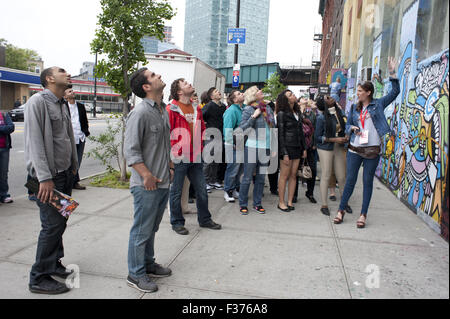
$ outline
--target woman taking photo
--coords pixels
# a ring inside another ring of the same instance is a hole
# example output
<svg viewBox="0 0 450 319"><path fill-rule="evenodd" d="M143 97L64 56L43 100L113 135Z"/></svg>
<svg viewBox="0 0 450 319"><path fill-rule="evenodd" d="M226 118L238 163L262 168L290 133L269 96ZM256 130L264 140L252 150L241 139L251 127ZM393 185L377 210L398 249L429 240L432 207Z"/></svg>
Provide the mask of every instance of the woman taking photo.
<svg viewBox="0 0 450 319"><path fill-rule="evenodd" d="M388 64L392 89L388 95L379 99L373 99L375 89L372 83L368 82L358 85L357 91L358 103L352 107L348 117L346 128L346 132L350 139L350 143L347 158L347 178L345 187L337 216L334 220L335 225L343 222L345 213L344 210L353 192L357 179L360 167L363 163L363 200L361 214L357 222L357 228L364 228L366 224L366 220L373 189L373 182L376 169L380 159L381 147L381 138L389 132L390 128L384 114L384 109L394 101L400 92L400 88L399 81L396 77L396 62L393 58L389 58Z"/></svg>
<svg viewBox="0 0 450 319"><path fill-rule="evenodd" d="M255 180L253 194L253 209L259 213L264 215L265 211L261 204L264 190L265 176L264 167L269 166L271 139L271 129L275 127L275 119L271 108L265 104L263 91L259 90L257 86L253 86L244 93L246 107L243 109L240 127L245 133L249 129L250 133L245 144L244 161L244 171L239 194L240 210L241 214L248 215L248 194L251 182L255 173ZM263 154L267 161L263 161Z"/></svg>
<svg viewBox="0 0 450 319"><path fill-rule="evenodd" d="M328 206L328 188L333 166L340 188L342 198L342 190L345 184L346 167L345 148L345 144L349 141L345 135L345 124L342 111L337 105L335 100L328 96L319 96L316 101L318 109L322 112L317 118L315 136L316 143L319 155L321 169L320 188L322 204L321 211L324 215L329 216L330 214Z"/></svg>
<svg viewBox="0 0 450 319"><path fill-rule="evenodd" d="M279 200L278 209L284 212L288 212L295 209L292 204L297 182L297 173L301 157L305 159L307 154L304 135L303 134L303 118L295 95L289 90L284 90L278 97L276 103L276 108L278 132L279 153L280 161L280 174L278 186ZM285 203L285 189L288 181L288 204Z"/></svg>

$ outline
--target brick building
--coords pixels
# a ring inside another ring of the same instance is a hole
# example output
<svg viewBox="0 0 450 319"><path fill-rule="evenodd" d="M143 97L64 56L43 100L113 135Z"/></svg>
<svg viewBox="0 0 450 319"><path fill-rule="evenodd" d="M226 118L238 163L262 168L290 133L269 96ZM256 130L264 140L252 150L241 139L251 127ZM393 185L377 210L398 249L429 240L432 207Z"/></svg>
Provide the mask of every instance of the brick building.
<svg viewBox="0 0 450 319"><path fill-rule="evenodd" d="M323 37L321 51L321 66L319 74L319 83L324 84L329 84L331 76L331 71L332 69L341 67L341 55L342 31L345 1L343 0L320 0L319 13L323 19L322 29Z"/></svg>

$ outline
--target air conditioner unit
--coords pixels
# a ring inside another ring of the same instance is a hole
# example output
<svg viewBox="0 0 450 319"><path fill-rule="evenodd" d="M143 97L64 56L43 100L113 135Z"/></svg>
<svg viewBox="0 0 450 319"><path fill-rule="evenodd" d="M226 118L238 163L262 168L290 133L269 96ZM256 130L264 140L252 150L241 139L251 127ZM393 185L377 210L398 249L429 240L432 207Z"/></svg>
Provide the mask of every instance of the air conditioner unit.
<svg viewBox="0 0 450 319"><path fill-rule="evenodd" d="M336 49L335 56L340 56L341 54L341 49Z"/></svg>
<svg viewBox="0 0 450 319"><path fill-rule="evenodd" d="M326 36L326 40L330 40L331 36L332 35L328 34Z"/></svg>
<svg viewBox="0 0 450 319"><path fill-rule="evenodd" d="M372 75L372 68L370 67L364 67L361 71L361 81L371 81Z"/></svg>

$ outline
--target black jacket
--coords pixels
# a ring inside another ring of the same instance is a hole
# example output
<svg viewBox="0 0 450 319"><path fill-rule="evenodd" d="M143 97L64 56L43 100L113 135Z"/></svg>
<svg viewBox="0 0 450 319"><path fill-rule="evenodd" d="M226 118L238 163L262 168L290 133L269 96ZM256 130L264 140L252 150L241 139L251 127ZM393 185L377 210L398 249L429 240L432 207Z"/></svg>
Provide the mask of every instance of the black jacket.
<svg viewBox="0 0 450 319"><path fill-rule="evenodd" d="M303 118L301 114L299 114L299 120L296 119L293 113L285 113L281 111L277 115L278 135L278 139L280 156L289 155L286 147L291 147L300 148L302 153L306 149L306 145L303 132Z"/></svg>
<svg viewBox="0 0 450 319"><path fill-rule="evenodd" d="M223 116L226 110L226 106L221 103L219 107L215 102L211 101L203 107L202 112L203 118L205 122L206 126L206 128L215 128L219 129L222 134L223 131Z"/></svg>
<svg viewBox="0 0 450 319"><path fill-rule="evenodd" d="M78 110L80 125L81 126L81 130L85 135L87 138L90 134L89 130L89 126L86 109L84 104L77 102L76 102ZM70 110L67 100L65 103L70 115Z"/></svg>

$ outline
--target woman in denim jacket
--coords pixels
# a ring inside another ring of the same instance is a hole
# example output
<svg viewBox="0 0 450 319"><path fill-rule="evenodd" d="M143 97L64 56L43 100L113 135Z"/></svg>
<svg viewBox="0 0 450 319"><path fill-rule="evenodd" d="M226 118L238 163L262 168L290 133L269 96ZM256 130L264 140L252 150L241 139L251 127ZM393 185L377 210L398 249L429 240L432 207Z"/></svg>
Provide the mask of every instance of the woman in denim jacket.
<svg viewBox="0 0 450 319"><path fill-rule="evenodd" d="M337 106L337 102L331 96L319 96L316 101L318 109L322 112L317 118L316 124L315 137L317 148L319 154L321 171L320 185L321 201L321 213L329 217L330 213L328 206L328 187L332 172L334 167L335 174L340 188L341 196L343 187L345 183L346 166L345 151L345 144L349 141L345 135L345 126L344 115L341 109Z"/></svg>
<svg viewBox="0 0 450 319"><path fill-rule="evenodd" d="M244 155L244 171L239 193L240 211L242 215L248 215L248 194L251 182L255 173L253 196L253 209L259 213L264 214L265 210L261 204L264 190L265 174L264 170L269 166L271 142L271 129L275 127L275 118L271 108L264 101L264 94L257 86L253 86L245 92L245 103L247 106L243 109L240 126L244 134L248 134L248 138L245 144Z"/></svg>
<svg viewBox="0 0 450 319"><path fill-rule="evenodd" d="M394 101L400 92L400 85L395 73L396 62L393 58L389 58L389 63L390 79L392 88L388 95L379 99L373 99L374 91L374 86L370 81L359 85L357 91L358 103L351 108L346 126L346 133L350 138L349 151L347 157L347 177L345 187L338 212L334 222L336 225L342 223L345 215L344 210L353 192L357 180L358 174L361 164L364 164L363 181L363 202L360 216L357 222L357 228L365 228L368 209L372 195L375 172L380 159L381 147L381 138L391 131L384 114L384 109ZM370 149L372 150L371 155L366 152Z"/></svg>

